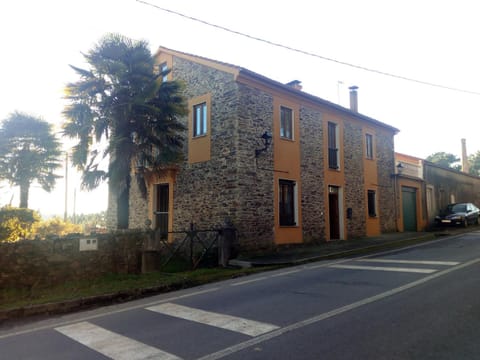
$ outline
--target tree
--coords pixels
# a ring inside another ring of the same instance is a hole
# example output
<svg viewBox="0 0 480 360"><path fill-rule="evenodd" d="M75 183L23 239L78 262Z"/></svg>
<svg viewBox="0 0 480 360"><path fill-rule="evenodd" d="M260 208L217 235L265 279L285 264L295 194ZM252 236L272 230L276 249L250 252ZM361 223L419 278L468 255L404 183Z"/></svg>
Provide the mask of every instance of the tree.
<svg viewBox="0 0 480 360"><path fill-rule="evenodd" d="M109 180L109 187L116 197L117 207L117 228L122 229L128 228L129 193L132 180L131 170L135 168L135 176L142 195L146 197L146 184L144 175L147 169L153 170L180 161L182 152L184 125L177 119L187 114L187 109L183 98L180 94L181 88L180 83L173 81L162 82L165 72L156 71L155 61L145 41L134 41L117 34L108 34L84 56L89 66L87 70L71 66L80 77L79 81L66 85L67 98L71 103L63 110L68 122L64 126L64 134L79 141L73 148L72 161L82 172L82 186L86 189L93 189L105 180ZM109 163L106 169L101 164L104 158L108 158ZM108 144L102 148L97 147L103 142Z"/></svg>
<svg viewBox="0 0 480 360"><path fill-rule="evenodd" d="M39 118L19 112L15 112L2 122L0 129L0 180L7 180L11 185L20 187L20 208L28 208L29 190L31 185L34 181L38 182L45 191L50 192L54 187L56 181L60 176L54 174L55 170L61 167L61 156L60 144L53 132L52 125L45 121Z"/></svg>
<svg viewBox="0 0 480 360"><path fill-rule="evenodd" d="M425 160L447 168L452 168L456 170L461 170L461 165L457 163L461 160L459 158L453 154L444 152L437 152L430 155L425 159Z"/></svg>
<svg viewBox="0 0 480 360"><path fill-rule="evenodd" d="M479 176L480 174L480 151L477 151L475 154L469 155L468 159L469 163L469 173L473 175Z"/></svg>

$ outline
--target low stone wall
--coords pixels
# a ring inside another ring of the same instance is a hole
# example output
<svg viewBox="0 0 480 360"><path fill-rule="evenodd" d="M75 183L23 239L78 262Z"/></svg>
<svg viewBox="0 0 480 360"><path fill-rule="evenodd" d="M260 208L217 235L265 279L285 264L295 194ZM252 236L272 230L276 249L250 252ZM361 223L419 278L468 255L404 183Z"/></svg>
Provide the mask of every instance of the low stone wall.
<svg viewBox="0 0 480 360"><path fill-rule="evenodd" d="M32 288L60 284L70 279L83 280L93 279L102 275L110 273L139 273L141 269L141 259L142 247L145 234L140 232L136 233L129 232L124 234L113 234L97 235L93 237L84 237L42 240L29 240L12 243L0 243L0 289L17 288Z"/></svg>

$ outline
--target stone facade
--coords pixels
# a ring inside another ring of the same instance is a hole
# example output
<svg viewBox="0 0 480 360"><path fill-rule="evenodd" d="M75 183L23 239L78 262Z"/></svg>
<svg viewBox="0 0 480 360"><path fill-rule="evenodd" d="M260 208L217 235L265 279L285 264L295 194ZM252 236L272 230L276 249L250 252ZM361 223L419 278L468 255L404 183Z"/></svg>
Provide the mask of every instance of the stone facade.
<svg viewBox="0 0 480 360"><path fill-rule="evenodd" d="M233 73L244 70L232 66L233 72L225 71L225 64L200 58L196 61L190 57L173 52L172 78L185 84L184 97L189 99L209 94L211 101L210 157L208 161L188 162L189 142L185 141L185 161L179 165L173 186L173 231L185 230L192 224L201 229L220 228L226 223L232 223L237 229L242 248L255 249L266 248L275 245L276 230L275 218L278 205L275 201L275 177L273 145L259 156L255 157L255 149L263 147L259 136L266 131L273 131L275 97L280 93L282 98L299 105L300 134L298 140L300 151L300 175L301 197L298 201L302 216L300 220L303 242L326 240L328 197L324 174L327 148L324 141L326 132L324 120L325 107L343 123L344 189L344 209L352 208L352 217L345 220L345 234L347 238L366 236L366 195L363 164L364 150L362 121L366 121L369 127L378 128L376 144L378 173L379 213L382 231L395 231L394 193L391 175L394 168L393 138L395 129L319 99L319 104L308 94L308 101L304 101L302 91L290 90L283 85L267 79L261 84L263 78L246 71L253 81L239 81ZM130 193L130 228L144 228L146 218L151 217L148 202L141 198L134 183ZM188 118L183 118L184 123L188 126Z"/></svg>
<svg viewBox="0 0 480 360"><path fill-rule="evenodd" d="M346 208L352 208L352 218L347 220L347 235L349 238L354 237L366 236L366 220L365 215L366 211L364 174L363 161L364 155L363 134L361 125L356 122L345 122L344 131L344 156L345 178L345 196Z"/></svg>
<svg viewBox="0 0 480 360"><path fill-rule="evenodd" d="M322 122L323 118L320 111L305 107L302 107L300 115L302 124L301 131L301 148L302 152L301 167L303 195L301 204L303 211L303 231L304 241L316 241L320 239L325 239L326 228L327 224L325 206L325 190L326 186L323 175L324 163L324 150L323 137L324 131Z"/></svg>
<svg viewBox="0 0 480 360"><path fill-rule="evenodd" d="M376 151L377 163L379 197L380 227L381 232L383 233L396 231L395 186L394 181L395 158L394 147L394 141L393 136L385 131L377 131L377 141Z"/></svg>

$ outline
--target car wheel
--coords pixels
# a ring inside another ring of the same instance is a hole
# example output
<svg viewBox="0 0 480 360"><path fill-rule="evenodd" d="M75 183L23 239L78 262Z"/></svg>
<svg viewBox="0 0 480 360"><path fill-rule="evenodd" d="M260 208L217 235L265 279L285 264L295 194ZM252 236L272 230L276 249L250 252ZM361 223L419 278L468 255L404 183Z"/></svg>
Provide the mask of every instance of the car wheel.
<svg viewBox="0 0 480 360"><path fill-rule="evenodd" d="M475 225L478 225L479 223L479 219L477 216L475 219Z"/></svg>
<svg viewBox="0 0 480 360"><path fill-rule="evenodd" d="M465 218L463 224L465 228L468 227L468 220L469 219Z"/></svg>

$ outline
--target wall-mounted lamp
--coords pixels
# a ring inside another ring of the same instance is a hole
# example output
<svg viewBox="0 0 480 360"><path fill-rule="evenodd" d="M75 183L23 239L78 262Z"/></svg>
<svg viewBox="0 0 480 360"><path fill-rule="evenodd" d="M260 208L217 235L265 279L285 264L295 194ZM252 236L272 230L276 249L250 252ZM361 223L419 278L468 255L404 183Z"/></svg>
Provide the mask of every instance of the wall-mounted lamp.
<svg viewBox="0 0 480 360"><path fill-rule="evenodd" d="M400 174L403 172L404 166L400 161L396 166L397 170L397 173Z"/></svg>
<svg viewBox="0 0 480 360"><path fill-rule="evenodd" d="M265 131L260 138L262 139L264 146L263 148L255 150L255 157L257 157L263 152L267 151L269 146L271 145L272 140L272 136L270 132L266 131Z"/></svg>

